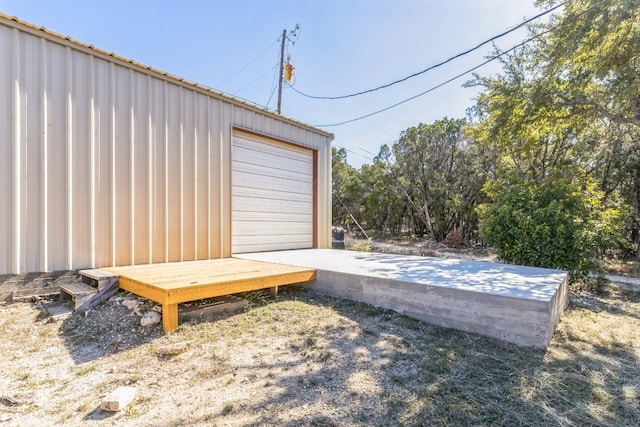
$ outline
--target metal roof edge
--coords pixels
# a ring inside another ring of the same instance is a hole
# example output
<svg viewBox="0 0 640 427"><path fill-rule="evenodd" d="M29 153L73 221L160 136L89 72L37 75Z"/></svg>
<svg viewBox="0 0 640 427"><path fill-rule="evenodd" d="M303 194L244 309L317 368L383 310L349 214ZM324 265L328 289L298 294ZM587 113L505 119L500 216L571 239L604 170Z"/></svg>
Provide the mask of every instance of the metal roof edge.
<svg viewBox="0 0 640 427"><path fill-rule="evenodd" d="M67 36L49 30L42 26L39 27L13 16L7 15L0 11L0 24L23 30L39 37L44 37L56 43L73 47L88 54L101 56L110 61L115 61L127 67L132 68L181 85L206 94L221 100L268 115L274 118L328 137L331 141L335 138L334 134L287 116L276 113L254 103L233 96L154 68L116 54L79 41Z"/></svg>

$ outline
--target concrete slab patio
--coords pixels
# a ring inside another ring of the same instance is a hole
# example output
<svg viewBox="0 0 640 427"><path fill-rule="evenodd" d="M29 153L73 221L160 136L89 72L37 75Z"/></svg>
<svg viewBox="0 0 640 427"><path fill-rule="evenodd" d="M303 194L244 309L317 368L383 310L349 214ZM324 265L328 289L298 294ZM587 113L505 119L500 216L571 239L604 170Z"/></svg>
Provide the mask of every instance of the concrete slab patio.
<svg viewBox="0 0 640 427"><path fill-rule="evenodd" d="M326 249L300 250L255 253L235 255L239 258L313 268L317 270L317 279L308 286L320 292L390 309L433 324L481 334L523 346L547 348L567 301L567 271L477 261L410 256Z"/></svg>

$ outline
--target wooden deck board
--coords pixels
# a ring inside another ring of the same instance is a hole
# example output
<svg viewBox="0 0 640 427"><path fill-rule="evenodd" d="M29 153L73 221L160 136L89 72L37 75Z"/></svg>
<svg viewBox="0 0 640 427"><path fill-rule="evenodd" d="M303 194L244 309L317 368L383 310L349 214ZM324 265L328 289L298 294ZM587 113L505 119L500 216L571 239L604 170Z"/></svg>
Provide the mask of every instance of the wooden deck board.
<svg viewBox="0 0 640 427"><path fill-rule="evenodd" d="M274 294L278 286L309 281L316 279L316 269L232 258L209 260L101 268L107 271L118 275L120 288L162 304L163 308L163 327L168 333L178 327L177 308L178 303L261 289L270 288Z"/></svg>

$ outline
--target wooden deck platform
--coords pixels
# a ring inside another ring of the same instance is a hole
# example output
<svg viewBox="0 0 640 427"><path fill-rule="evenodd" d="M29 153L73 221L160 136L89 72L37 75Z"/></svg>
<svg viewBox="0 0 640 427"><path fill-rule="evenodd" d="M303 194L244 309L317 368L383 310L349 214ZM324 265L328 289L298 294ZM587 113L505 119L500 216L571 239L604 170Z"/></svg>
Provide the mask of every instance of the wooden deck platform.
<svg viewBox="0 0 640 427"><path fill-rule="evenodd" d="M233 258L139 265L101 268L119 276L119 287L135 294L152 300L162 305L162 318L164 331L170 332L178 328L178 303L186 302L249 291L270 288L274 294L279 286L315 280L317 271L312 268L290 266L281 264Z"/></svg>

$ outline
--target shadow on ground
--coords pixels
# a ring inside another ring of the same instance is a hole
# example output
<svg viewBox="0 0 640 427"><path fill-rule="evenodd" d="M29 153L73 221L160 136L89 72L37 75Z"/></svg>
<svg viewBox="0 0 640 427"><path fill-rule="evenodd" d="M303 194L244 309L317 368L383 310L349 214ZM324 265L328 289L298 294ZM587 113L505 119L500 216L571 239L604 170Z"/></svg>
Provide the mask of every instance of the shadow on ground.
<svg viewBox="0 0 640 427"><path fill-rule="evenodd" d="M215 413L209 413L188 423L225 422L226 416L232 424L235 414L258 414L250 426L277 425L290 426L393 425L640 425L640 403L636 392L640 387L640 365L632 344L614 336L605 339L580 332L585 308L576 305L569 308L549 349L545 351L517 347L497 340L425 324L390 311L318 295L307 290L282 294L280 301L294 300L321 307L330 307L344 319L344 324L318 331L290 331L301 336L289 350L300 353L296 363L287 366L276 363L242 367L260 372L283 372L265 383L264 398L251 401L240 400ZM302 375L291 375L286 373L314 362L322 362L322 368ZM313 333L321 335L327 344L318 345ZM601 326L605 328L616 319L605 318ZM635 294L636 310L640 302L640 298ZM291 411L303 414L292 418Z"/></svg>
<svg viewBox="0 0 640 427"><path fill-rule="evenodd" d="M61 323L59 333L75 362L80 364L134 348L165 335L160 324L144 327L140 324L140 317L131 309L121 304L121 300L113 299L105 302L84 313L74 313ZM153 306L152 301L143 301L139 308L139 312L150 310Z"/></svg>

